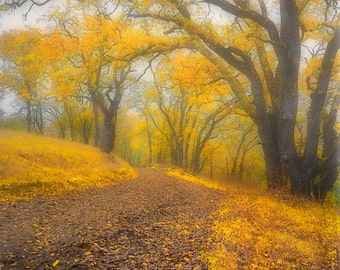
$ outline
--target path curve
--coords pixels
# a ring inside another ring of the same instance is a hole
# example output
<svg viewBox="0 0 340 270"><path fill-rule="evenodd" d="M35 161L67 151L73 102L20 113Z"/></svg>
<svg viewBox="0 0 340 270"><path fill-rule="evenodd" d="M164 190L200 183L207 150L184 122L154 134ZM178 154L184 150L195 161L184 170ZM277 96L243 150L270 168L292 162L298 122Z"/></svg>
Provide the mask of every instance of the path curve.
<svg viewBox="0 0 340 270"><path fill-rule="evenodd" d="M0 204L0 270L11 269L194 269L208 269L202 258L203 251L209 249L209 238L213 220L211 216L225 197L225 193L173 177L167 176L162 169L143 168L138 170L139 176L136 180L126 181L111 187L92 189L79 194L69 194L57 197L43 198L27 201L19 202L13 205L5 204Z"/></svg>

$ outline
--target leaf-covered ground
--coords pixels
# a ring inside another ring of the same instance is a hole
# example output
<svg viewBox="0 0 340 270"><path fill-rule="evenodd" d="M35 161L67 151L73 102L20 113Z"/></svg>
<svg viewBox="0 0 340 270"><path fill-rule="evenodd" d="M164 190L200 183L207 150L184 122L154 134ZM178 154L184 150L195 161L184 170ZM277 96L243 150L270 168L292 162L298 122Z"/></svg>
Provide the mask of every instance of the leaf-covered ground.
<svg viewBox="0 0 340 270"><path fill-rule="evenodd" d="M102 152L97 148L87 145L54 138L46 136L39 136L21 131L4 130L0 130L0 202L14 201L25 199L29 199L38 195L59 195L66 192L72 191L77 192L88 188L95 187L111 186L119 182L136 177L134 170L125 162L120 159L116 156L106 154Z"/></svg>
<svg viewBox="0 0 340 270"><path fill-rule="evenodd" d="M140 176L135 180L123 182L111 187L95 188L77 193L71 193L60 196L42 197L29 201L22 201L11 204L4 203L0 204L0 269L163 269L208 269L202 257L211 244L210 236L213 223L212 215L226 196L223 192L211 189L173 177L165 175L161 169L139 169Z"/></svg>

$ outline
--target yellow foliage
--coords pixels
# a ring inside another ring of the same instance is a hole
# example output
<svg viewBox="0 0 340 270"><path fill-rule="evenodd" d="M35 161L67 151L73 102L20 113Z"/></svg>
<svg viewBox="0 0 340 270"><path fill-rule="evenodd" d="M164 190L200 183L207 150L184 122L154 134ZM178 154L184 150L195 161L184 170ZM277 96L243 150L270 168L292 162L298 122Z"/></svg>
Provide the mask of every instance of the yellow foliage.
<svg viewBox="0 0 340 270"><path fill-rule="evenodd" d="M308 63L307 67L304 70L304 75L307 77L314 78L312 79L316 80L318 75L319 71L322 61L322 59L320 58L312 58Z"/></svg>
<svg viewBox="0 0 340 270"><path fill-rule="evenodd" d="M304 31L303 40L311 39L315 41L322 42L327 42L331 39L332 35L328 29L330 27L335 29L337 22L336 17L332 19L332 12L336 11L329 8L329 3L326 1L303 0L299 0L298 3L299 8L301 9L299 19L302 30ZM328 21L325 20L325 14L327 14Z"/></svg>
<svg viewBox="0 0 340 270"><path fill-rule="evenodd" d="M60 140L47 137L42 137L22 132L17 132L2 130L0 132L0 201L11 201L27 199L38 194L55 195L68 191L79 190L83 190L95 186L100 187L114 184L125 179L134 178L136 175L131 167L116 157L102 153L100 150L89 146Z"/></svg>
<svg viewBox="0 0 340 270"><path fill-rule="evenodd" d="M39 50L40 48L41 35L38 31L30 29L32 30L18 31L12 31L3 33L0 37L0 56L12 63L9 71L5 76L1 74L1 84L12 91L17 94L17 96L23 99L28 100L32 99L39 91L43 86L42 77L45 71L45 65L44 60Z"/></svg>
<svg viewBox="0 0 340 270"><path fill-rule="evenodd" d="M40 45L39 51L41 52L44 57L45 61L50 65L61 60L65 58L63 46L64 46L65 40L61 32L57 30L48 35L45 35L39 45Z"/></svg>
<svg viewBox="0 0 340 270"><path fill-rule="evenodd" d="M167 77L171 76L171 78L175 85L180 85L185 88L190 89L199 89L199 87L203 87L205 85L210 85L213 87L217 86L213 82L221 78L221 76L216 66L215 66L205 58L194 53L190 54L184 53L177 53L172 60L168 65L168 67L172 71L171 74L166 73Z"/></svg>

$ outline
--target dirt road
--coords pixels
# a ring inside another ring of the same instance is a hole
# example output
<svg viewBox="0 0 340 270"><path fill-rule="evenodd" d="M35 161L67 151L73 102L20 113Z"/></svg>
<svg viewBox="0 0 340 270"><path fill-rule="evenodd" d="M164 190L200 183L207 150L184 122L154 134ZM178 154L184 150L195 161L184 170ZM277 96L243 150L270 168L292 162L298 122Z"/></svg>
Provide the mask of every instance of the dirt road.
<svg viewBox="0 0 340 270"><path fill-rule="evenodd" d="M162 269L208 269L202 257L203 251L209 249L209 238L212 221L211 215L218 207L225 195L221 192L168 176L160 169L145 168L138 170L139 176L136 180L127 181L111 187L94 189L78 194L69 194L57 197L41 198L30 201L23 201L12 205L0 204L0 269Z"/></svg>

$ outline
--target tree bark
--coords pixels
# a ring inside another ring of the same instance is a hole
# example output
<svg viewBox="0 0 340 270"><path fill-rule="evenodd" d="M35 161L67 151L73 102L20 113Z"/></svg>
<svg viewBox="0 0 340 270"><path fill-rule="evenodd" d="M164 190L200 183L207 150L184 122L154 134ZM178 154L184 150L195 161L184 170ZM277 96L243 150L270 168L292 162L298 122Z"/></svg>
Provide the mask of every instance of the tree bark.
<svg viewBox="0 0 340 270"><path fill-rule="evenodd" d="M100 135L99 117L98 106L95 102L91 102L93 103L94 122L94 145L95 147L99 147Z"/></svg>
<svg viewBox="0 0 340 270"><path fill-rule="evenodd" d="M31 133L32 131L32 103L31 99L30 99L26 101L26 120L27 128L27 132Z"/></svg>
<svg viewBox="0 0 340 270"><path fill-rule="evenodd" d="M104 116L103 131L102 140L102 144L101 148L103 152L107 153L111 153L114 147L115 135L115 122L110 115L106 115Z"/></svg>
<svg viewBox="0 0 340 270"><path fill-rule="evenodd" d="M148 163L151 164L152 164L153 160L153 156L152 141L152 136L150 128L149 118L147 114L146 117L146 125L148 140Z"/></svg>

